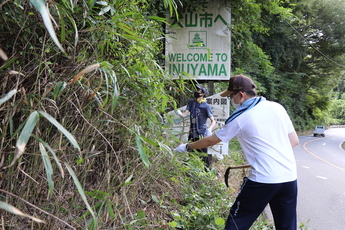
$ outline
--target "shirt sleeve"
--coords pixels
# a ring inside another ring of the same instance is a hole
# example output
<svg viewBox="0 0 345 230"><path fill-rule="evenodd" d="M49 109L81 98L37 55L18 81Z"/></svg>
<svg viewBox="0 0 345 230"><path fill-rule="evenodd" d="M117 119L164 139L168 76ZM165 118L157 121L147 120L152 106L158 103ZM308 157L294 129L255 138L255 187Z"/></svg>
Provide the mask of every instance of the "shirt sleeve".
<svg viewBox="0 0 345 230"><path fill-rule="evenodd" d="M213 117L212 111L210 106L208 104L207 113L207 117L210 118L208 117Z"/></svg>
<svg viewBox="0 0 345 230"><path fill-rule="evenodd" d="M225 143L230 141L231 139L235 137L240 130L240 127L236 121L237 120L234 120L226 124L218 130L215 134L221 141Z"/></svg>
<svg viewBox="0 0 345 230"><path fill-rule="evenodd" d="M186 105L186 110L191 111L192 102L193 101L189 100L187 106Z"/></svg>

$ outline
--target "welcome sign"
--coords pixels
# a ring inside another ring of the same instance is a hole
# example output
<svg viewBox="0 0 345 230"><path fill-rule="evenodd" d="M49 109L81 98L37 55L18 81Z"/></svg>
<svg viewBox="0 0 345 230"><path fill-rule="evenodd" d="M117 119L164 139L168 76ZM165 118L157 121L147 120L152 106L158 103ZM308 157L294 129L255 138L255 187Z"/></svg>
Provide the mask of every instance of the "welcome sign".
<svg viewBox="0 0 345 230"><path fill-rule="evenodd" d="M175 79L182 75L186 75L193 78L203 80L228 80L230 76L230 70L231 58L230 54L231 42L231 35L228 27L231 18L230 11L222 4L215 1L208 1L200 1L202 12L191 12L182 14L178 21L176 17L168 19L169 24L167 30L165 67L169 74Z"/></svg>

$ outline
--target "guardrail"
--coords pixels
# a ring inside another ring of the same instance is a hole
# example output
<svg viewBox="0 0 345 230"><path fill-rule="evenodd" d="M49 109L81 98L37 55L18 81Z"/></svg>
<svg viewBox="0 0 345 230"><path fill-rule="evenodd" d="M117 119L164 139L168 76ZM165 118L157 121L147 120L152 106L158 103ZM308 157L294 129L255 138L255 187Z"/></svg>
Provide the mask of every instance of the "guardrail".
<svg viewBox="0 0 345 230"><path fill-rule="evenodd" d="M345 128L345 125L330 125L330 128Z"/></svg>

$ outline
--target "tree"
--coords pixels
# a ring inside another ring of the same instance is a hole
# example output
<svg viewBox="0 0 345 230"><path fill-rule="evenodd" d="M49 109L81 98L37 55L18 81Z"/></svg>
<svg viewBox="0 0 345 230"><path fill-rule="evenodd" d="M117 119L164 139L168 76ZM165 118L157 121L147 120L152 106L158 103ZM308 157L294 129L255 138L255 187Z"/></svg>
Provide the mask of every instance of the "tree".
<svg viewBox="0 0 345 230"><path fill-rule="evenodd" d="M323 120L330 105L330 97L329 92L336 86L344 65L344 35L344 9L341 5L341 1L319 1L313 1L279 2L280 12L284 12L281 8L294 14L284 13L277 13L270 7L264 7L264 3L269 6L271 5L265 1L251 1L246 10L255 9L247 21L252 21L252 17L256 17L257 23L262 29L252 27L243 19L242 25L234 28L245 28L245 30L235 30L233 36L235 44L233 48L233 69L243 71L254 77L262 87L262 94L272 100L282 103L288 110L298 130L306 129ZM237 22L241 22L241 7L249 2L239 1L236 6L234 1L233 17L238 18ZM262 53L260 60L266 60L267 71L262 71L266 68L260 67L257 57L250 52ZM244 45L250 42L254 44L259 48L246 51ZM245 37L244 41L238 42L240 37ZM243 49L242 54L238 52L239 48Z"/></svg>

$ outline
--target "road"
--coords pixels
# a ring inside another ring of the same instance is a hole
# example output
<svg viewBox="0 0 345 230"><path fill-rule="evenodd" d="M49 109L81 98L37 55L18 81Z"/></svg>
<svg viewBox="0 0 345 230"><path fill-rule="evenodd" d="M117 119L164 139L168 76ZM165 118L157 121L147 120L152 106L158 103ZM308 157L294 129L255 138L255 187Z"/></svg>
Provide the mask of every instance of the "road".
<svg viewBox="0 0 345 230"><path fill-rule="evenodd" d="M326 130L326 137L300 136L300 144L294 148L298 172L298 183L299 191L297 212L298 222L303 225L309 230L345 230L345 152L341 147L341 143L345 141L345 128L335 128Z"/></svg>
<svg viewBox="0 0 345 230"><path fill-rule="evenodd" d="M298 198L297 216L300 229L307 230L345 230L345 152L341 147L341 143L345 141L345 128L335 128L326 130L326 137L299 136L300 144L294 148L295 155L298 173L298 187L299 191ZM270 221L274 221L268 207L265 212Z"/></svg>

